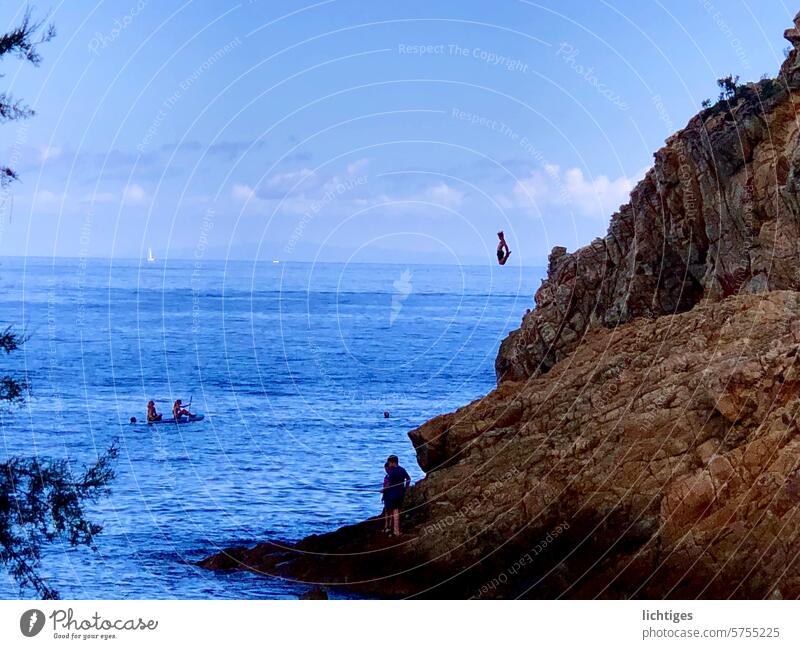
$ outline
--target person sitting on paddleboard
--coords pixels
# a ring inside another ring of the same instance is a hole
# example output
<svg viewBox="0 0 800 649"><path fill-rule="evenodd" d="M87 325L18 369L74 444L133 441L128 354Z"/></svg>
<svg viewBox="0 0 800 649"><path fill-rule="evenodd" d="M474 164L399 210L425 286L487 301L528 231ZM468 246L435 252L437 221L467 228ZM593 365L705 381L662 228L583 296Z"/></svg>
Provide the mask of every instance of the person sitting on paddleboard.
<svg viewBox="0 0 800 649"><path fill-rule="evenodd" d="M499 241L497 249L497 255L498 261L500 265L504 265L508 259L510 254L510 250L506 241L505 240L503 231L499 231L497 234L499 238Z"/></svg>
<svg viewBox="0 0 800 649"><path fill-rule="evenodd" d="M154 401L150 400L147 405L147 421L149 422L162 421L162 413L157 413Z"/></svg>
<svg viewBox="0 0 800 649"><path fill-rule="evenodd" d="M193 417L195 416L186 409L182 407L182 403L181 399L177 399L174 403L172 411L174 419L177 421L183 416Z"/></svg>

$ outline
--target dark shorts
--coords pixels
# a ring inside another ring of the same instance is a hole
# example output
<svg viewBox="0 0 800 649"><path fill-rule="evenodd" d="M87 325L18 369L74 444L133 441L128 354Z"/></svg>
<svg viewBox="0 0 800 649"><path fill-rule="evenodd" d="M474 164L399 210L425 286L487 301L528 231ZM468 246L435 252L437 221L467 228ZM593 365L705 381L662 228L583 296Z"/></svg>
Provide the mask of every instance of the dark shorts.
<svg viewBox="0 0 800 649"><path fill-rule="evenodd" d="M505 255L504 256L504 252L502 249L498 249L497 251L497 255L498 261L502 261Z"/></svg>
<svg viewBox="0 0 800 649"><path fill-rule="evenodd" d="M399 495L391 497L387 496L384 501L384 505L386 510L400 509L402 506L404 498L404 493Z"/></svg>

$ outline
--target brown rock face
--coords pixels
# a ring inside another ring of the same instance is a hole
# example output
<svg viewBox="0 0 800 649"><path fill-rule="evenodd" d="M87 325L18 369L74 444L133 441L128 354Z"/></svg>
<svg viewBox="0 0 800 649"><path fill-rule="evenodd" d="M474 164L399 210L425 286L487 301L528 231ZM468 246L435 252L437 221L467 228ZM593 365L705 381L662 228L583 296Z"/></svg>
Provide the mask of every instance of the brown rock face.
<svg viewBox="0 0 800 649"><path fill-rule="evenodd" d="M497 360L498 387L485 397L409 432L426 477L410 490L400 540L382 538L376 519L287 546L265 544L215 555L200 564L213 569L244 568L325 585L395 596L499 597L800 598L800 362L800 253L800 141L794 103L800 100L800 56L793 50L782 66L780 78L741 87L733 98L701 112L657 153L655 165L611 222L607 236L574 253L556 247L550 255L548 276L536 296L536 307L502 345ZM786 37L800 44L800 19Z"/></svg>
<svg viewBox="0 0 800 649"><path fill-rule="evenodd" d="M450 415L435 419L411 433L416 442L434 435L437 456L455 458L412 487L403 523L406 533L399 541L381 538L377 519L286 547L267 545L229 551L204 562L210 568L242 567L325 585L400 596L512 597L800 597L800 430L797 423L800 388L800 293L780 291L701 304L687 313L592 330L568 359L528 382L506 382L490 395Z"/></svg>
<svg viewBox="0 0 800 649"><path fill-rule="evenodd" d="M550 255L548 276L535 295L536 309L525 318L522 326L503 342L496 363L497 381L525 379L547 371L573 351L589 329L614 326L637 317L650 317L687 311L703 299L718 300L733 294L800 288L797 260L800 252L800 145L795 106L800 98L800 72L797 68L797 52L792 50L778 78L741 86L734 97L700 113L683 129L672 136L656 154L654 166L632 192L630 201L612 216L607 236L571 254L557 246Z"/></svg>
<svg viewBox="0 0 800 649"><path fill-rule="evenodd" d="M758 296L740 296L698 306L688 313L589 332L573 354L546 374L524 383L504 384L506 395L494 394L454 414L458 435L450 428L445 454L464 458L450 469L432 472L414 493L432 513L447 503L444 511L459 511L472 498L483 504L460 521L432 535L431 544L440 550L473 547L475 553L519 540L529 549L559 526L566 529L531 577L499 583L493 592L516 596L531 588L531 594L580 596L766 597L777 589L783 597L800 597L800 509L800 436L796 420L800 379L798 370L800 295L793 292L773 292ZM483 432L464 423L482 421L488 408L500 409L502 402L523 410L515 423ZM484 490L495 480L501 485L488 496ZM555 583L546 571L558 567Z"/></svg>

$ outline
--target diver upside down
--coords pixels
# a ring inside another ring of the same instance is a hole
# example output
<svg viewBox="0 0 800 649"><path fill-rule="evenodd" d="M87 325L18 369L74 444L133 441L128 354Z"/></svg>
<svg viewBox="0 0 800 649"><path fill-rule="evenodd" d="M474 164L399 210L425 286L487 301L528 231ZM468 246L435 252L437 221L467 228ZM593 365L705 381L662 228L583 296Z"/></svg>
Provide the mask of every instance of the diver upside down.
<svg viewBox="0 0 800 649"><path fill-rule="evenodd" d="M503 231L499 231L497 234L499 238L499 241L497 249L497 255L498 261L501 266L506 263L510 255L510 250L506 241L505 240Z"/></svg>

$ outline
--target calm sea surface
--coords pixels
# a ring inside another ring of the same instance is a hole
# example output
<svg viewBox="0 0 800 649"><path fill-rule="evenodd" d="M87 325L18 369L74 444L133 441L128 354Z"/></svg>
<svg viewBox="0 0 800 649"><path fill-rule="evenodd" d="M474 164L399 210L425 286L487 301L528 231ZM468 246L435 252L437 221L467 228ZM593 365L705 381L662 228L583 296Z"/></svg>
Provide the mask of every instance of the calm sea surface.
<svg viewBox="0 0 800 649"><path fill-rule="evenodd" d="M225 546L275 539L295 540L379 513L384 458L395 452L415 480L422 477L406 432L431 417L487 393L495 384L493 364L499 343L519 322L543 276L542 268L228 262L83 260L5 258L0 261L0 325L13 324L31 337L22 351L1 360L0 375L10 371L28 378L33 392L23 408L0 414L0 458L39 454L89 463L116 438L121 449L111 496L91 508L92 519L105 525L95 551L56 545L44 553L42 571L65 598L294 598L306 587L246 573L217 575L189 564ZM192 400L192 410L206 414L205 421L179 427L128 424L131 415L143 420L147 400L153 398L164 413L178 397ZM19 590L0 567L0 598L19 597Z"/></svg>

